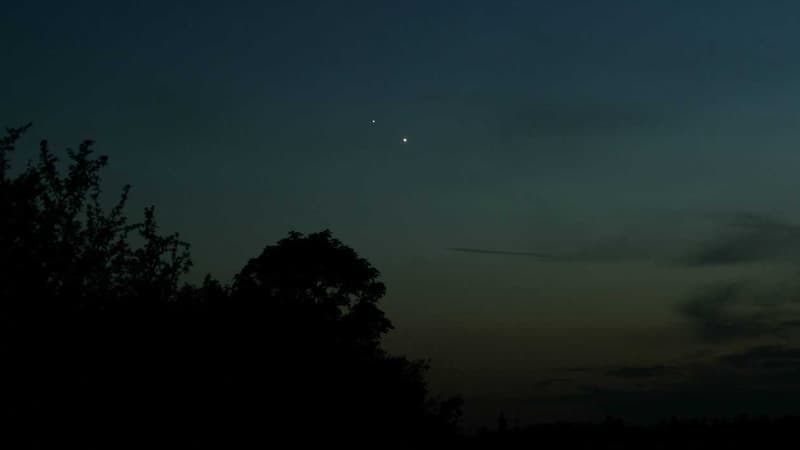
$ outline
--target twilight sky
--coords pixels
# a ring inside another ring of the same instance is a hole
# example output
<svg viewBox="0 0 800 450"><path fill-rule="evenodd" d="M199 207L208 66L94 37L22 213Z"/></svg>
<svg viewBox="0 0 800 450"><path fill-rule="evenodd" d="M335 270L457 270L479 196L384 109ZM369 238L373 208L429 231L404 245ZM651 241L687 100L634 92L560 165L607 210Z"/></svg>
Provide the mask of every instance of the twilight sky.
<svg viewBox="0 0 800 450"><path fill-rule="evenodd" d="M122 184L132 183L131 212L153 202L164 230L176 230L193 245L195 281L208 271L226 281L265 246L293 229L307 233L327 228L380 269L389 291L383 305L397 329L386 339L390 350L432 359L431 381L438 392L464 394L467 424L491 423L501 409L518 421L604 417L606 413L643 416L788 412L800 398L800 151L800 4L792 1L405 1L387 2L251 1L13 2L1 14L0 127L35 122L21 154L32 158L38 139L47 137L57 149L90 137L111 161L104 177L110 201Z"/></svg>

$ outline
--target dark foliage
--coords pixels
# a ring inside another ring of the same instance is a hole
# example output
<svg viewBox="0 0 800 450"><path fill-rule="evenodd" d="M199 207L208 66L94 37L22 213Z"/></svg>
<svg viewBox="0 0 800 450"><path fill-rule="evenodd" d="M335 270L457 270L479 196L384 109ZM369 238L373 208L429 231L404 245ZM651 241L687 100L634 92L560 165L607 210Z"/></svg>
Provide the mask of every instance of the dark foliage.
<svg viewBox="0 0 800 450"><path fill-rule="evenodd" d="M2 420L15 448L57 448L73 445L101 448L240 448L263 447L289 439L292 447L309 442L395 446L412 445L453 436L460 412L460 399L437 401L431 397L424 379L427 363L390 355L380 347L380 339L392 326L377 304L385 291L377 270L326 231L305 235L294 232L247 263L229 288L208 275L200 286L179 285L179 278L191 267L187 245L176 235L159 234L153 207L145 209L142 222L129 223L123 210L130 190L126 186L116 204L107 211L101 204L100 172L108 159L92 157L92 141L85 141L77 151L68 150L68 165L64 168L42 140L38 160L12 176L10 157L27 126L9 130L0 143L0 323L2 330L1 356L7 376L3 384Z"/></svg>

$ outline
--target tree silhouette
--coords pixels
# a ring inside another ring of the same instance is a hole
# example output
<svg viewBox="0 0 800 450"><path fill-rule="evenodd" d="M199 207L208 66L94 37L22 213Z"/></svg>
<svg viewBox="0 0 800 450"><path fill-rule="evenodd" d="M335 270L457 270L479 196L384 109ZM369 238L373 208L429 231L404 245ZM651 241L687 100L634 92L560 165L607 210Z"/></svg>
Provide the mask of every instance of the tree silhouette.
<svg viewBox="0 0 800 450"><path fill-rule="evenodd" d="M267 246L259 256L250 260L246 266L236 275L232 292L234 302L255 302L280 315L282 323L291 318L296 318L307 325L308 331L325 330L343 341L373 347L377 346L379 338L392 328L392 324L377 306L378 301L386 292L384 284L377 280L379 272L350 248L333 238L329 230L304 236L297 232L290 232L288 237L271 246Z"/></svg>
<svg viewBox="0 0 800 450"><path fill-rule="evenodd" d="M105 308L120 303L153 302L171 300L177 291L178 279L191 265L187 244L179 240L178 234L163 236L158 234L153 207L145 208L143 222L130 224L123 212L130 188L126 186L115 206L107 213L101 205L100 171L107 163L107 157L92 158L92 141L84 141L77 152L67 149L69 164L64 175L59 172L58 160L50 151L46 140L41 141L38 161L13 178L7 176L10 163L7 156L14 148L16 142L30 125L8 130L8 135L0 141L0 164L4 168L0 175L0 260L4 263L0 275L0 295L5 311L35 310L41 313L90 308ZM135 249L128 238L135 233L143 243Z"/></svg>
<svg viewBox="0 0 800 450"><path fill-rule="evenodd" d="M158 314L144 312L166 307L176 297L179 277L191 266L187 245L176 235L159 235L153 207L146 208L141 223L129 223L124 211L130 187L124 188L117 203L107 212L101 203L100 171L107 163L107 157L92 157L92 141L84 141L77 151L67 150L68 161L63 165L51 152L46 140L40 142L38 160L13 174L11 158L17 143L30 125L9 129L0 142L0 310L2 337L0 353L8 369L6 387L11 394L3 404L3 418L24 432L24 425L54 431L55 427L74 428L69 419L99 407L100 391L135 377L134 371L122 376L123 366L119 362L137 353L151 352L156 340L141 331L153 324ZM29 433L33 445L50 433ZM115 398L115 391L109 391L105 397Z"/></svg>
<svg viewBox="0 0 800 450"><path fill-rule="evenodd" d="M259 330L260 339L249 335L244 342L278 342L276 346L266 345L273 357L264 376L272 386L280 386L279 390L269 394L277 416L299 418L306 421L300 424L282 423L280 429L291 429L294 425L321 430L348 440L371 439L392 437L396 443L434 434L452 432L460 411L459 399L440 402L431 398L424 380L427 363L390 355L380 347L380 337L393 327L377 304L385 292L385 286L378 280L379 272L353 250L334 238L329 230L306 235L294 231L275 245L268 246L236 275L231 291L230 307L245 311L234 316L259 318L260 326L252 323L248 330ZM305 405L301 411L294 409L298 405Z"/></svg>

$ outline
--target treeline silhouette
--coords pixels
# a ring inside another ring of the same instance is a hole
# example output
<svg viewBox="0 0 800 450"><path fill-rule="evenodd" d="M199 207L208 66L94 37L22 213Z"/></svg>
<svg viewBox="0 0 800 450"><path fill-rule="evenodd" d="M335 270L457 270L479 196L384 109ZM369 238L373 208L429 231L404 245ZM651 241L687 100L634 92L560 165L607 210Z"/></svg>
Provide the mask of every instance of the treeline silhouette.
<svg viewBox="0 0 800 450"><path fill-rule="evenodd" d="M741 415L731 419L688 418L684 419L674 418L649 427L626 424L622 419L610 417L600 423L571 423L567 422L533 425L508 429L500 423L496 430L483 429L467 442L466 448L520 449L526 448L593 449L739 449L757 449L792 448L797 439L797 432L800 428L800 417L794 416L777 417Z"/></svg>
<svg viewBox="0 0 800 450"><path fill-rule="evenodd" d="M326 230L306 235L295 232L252 257L227 286L208 274L199 286L180 283L191 266L189 247L177 234L161 234L153 207L146 208L140 222L129 222L125 208L130 188L126 186L113 206L103 207L100 173L108 158L93 156L92 141L85 141L62 162L52 153L46 140L40 142L38 158L23 167L13 167L10 159L30 125L9 129L0 142L0 359L2 363L1 448L295 448L315 444L354 447L423 448L431 446L473 448L766 448L793 441L800 417L775 419L742 417L734 420L672 420L653 427L630 426L615 418L599 424L555 423L510 428L502 415L496 431L483 430L468 438L459 433L460 397L442 399L432 396L425 380L427 362L389 354L381 345L381 339L393 326L378 305L386 290L377 270Z"/></svg>
<svg viewBox="0 0 800 450"><path fill-rule="evenodd" d="M161 234L152 207L146 208L141 222L130 222L124 210L130 187L125 187L115 205L105 209L101 200L101 172L108 158L93 156L92 141L85 141L62 162L51 151L46 140L40 143L38 159L21 168L12 167L12 153L29 126L10 129L0 141L0 309L3 375L2 423L4 442L15 442L6 448L251 448L271 445L292 448L315 442L392 447L441 441L455 436L461 408L460 398L435 399L425 383L426 362L388 354L379 341L393 326L377 304L386 291L377 270L326 231L304 235L294 231L250 260L228 286L207 275L199 287L179 282L191 265L188 245L176 234Z"/></svg>

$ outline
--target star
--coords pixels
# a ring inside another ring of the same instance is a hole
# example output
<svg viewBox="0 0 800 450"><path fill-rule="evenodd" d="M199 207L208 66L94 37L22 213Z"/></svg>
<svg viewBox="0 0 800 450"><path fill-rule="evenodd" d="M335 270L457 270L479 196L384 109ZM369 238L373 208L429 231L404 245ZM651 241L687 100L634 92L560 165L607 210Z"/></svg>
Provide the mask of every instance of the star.
<svg viewBox="0 0 800 450"><path fill-rule="evenodd" d="M407 143L408 141L407 137L403 137L402 140L403 143Z"/></svg>

